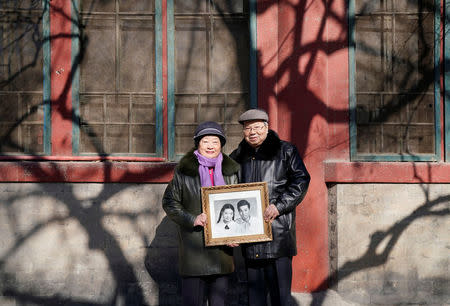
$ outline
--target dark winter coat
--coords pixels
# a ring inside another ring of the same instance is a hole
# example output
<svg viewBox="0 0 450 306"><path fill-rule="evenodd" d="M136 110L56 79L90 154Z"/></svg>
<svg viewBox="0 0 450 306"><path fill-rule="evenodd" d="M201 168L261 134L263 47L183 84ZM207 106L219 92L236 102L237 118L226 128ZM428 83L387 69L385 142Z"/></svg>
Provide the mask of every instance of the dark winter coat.
<svg viewBox="0 0 450 306"><path fill-rule="evenodd" d="M198 169L199 165L198 161L192 150L183 157L175 170L173 179L168 185L165 191L162 202L163 208L168 216L172 220L178 225L179 247L179 271L182 276L200 276L218 274L226 274L234 271L232 249L225 246L205 247L204 243L203 228L198 226L193 226L196 216L202 212L201 203L201 186L199 173ZM223 153L222 172L226 184L237 184L238 178L239 165L228 156Z"/></svg>
<svg viewBox="0 0 450 306"><path fill-rule="evenodd" d="M288 142L280 140L277 134L270 129L268 135L257 151L253 148L243 139L237 149L232 152L230 156L238 162L241 166L240 183L255 182L268 182L269 198L270 204L274 204L277 208L280 214L272 223L272 228L273 240L269 242L246 244L242 245L244 256L249 259L259 259L278 258L288 256L295 256L297 253L296 243L295 210L297 205L302 201L306 194L310 180L310 176L295 146Z"/></svg>

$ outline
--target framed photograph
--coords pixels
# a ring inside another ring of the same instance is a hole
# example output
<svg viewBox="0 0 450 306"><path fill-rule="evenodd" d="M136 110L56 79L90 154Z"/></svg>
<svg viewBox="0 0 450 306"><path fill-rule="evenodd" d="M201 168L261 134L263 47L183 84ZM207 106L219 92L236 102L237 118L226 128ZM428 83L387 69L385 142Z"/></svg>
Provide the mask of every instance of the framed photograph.
<svg viewBox="0 0 450 306"><path fill-rule="evenodd" d="M202 199L202 207L203 211L207 216L207 225L204 229L205 246L223 245L234 243L242 244L243 243L268 241L272 241L272 232L270 223L265 222L263 218L263 213L269 204L267 182L259 182L255 183L250 183L209 187L201 187Z"/></svg>

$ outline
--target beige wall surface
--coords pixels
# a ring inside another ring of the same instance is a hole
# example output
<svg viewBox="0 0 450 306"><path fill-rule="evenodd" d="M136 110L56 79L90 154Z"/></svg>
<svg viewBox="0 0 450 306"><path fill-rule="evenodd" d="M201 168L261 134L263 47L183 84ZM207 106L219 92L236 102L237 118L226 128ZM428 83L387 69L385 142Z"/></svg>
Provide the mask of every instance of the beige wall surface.
<svg viewBox="0 0 450 306"><path fill-rule="evenodd" d="M51 304L104 305L180 305L180 285L177 273L177 238L176 227L166 216L160 205L166 184L117 184L1 183L0 191L0 305L47 305ZM341 184L330 187L330 235L331 263L336 276L336 290L343 299L358 305L372 304L387 305L397 304L436 305L450 304L449 291L449 233L450 185L378 184ZM246 279L241 270L234 276L237 289L228 292L234 305L246 305L245 284L239 282Z"/></svg>
<svg viewBox="0 0 450 306"><path fill-rule="evenodd" d="M338 184L330 188L330 234L332 266L335 273L335 284L339 294L345 299L362 305L369 304L389 305L398 304L437 305L450 305L449 272L450 226L450 184Z"/></svg>
<svg viewBox="0 0 450 306"><path fill-rule="evenodd" d="M177 269L176 230L174 225L168 221L161 207L161 198L166 185L130 184L58 184L4 183L0 186L0 305L13 305L17 302L44 305L52 304L121 305L158 305L161 294L166 304L174 304L177 298L176 273ZM166 275L173 277L170 281L166 281Z"/></svg>
<svg viewBox="0 0 450 306"><path fill-rule="evenodd" d="M178 237L176 225L167 218L161 203L166 184L72 183L0 183L0 305L121 305L125 306L140 305L181 305L181 289L178 271ZM233 274L233 285L228 294L231 305L244 305L246 300L245 286L241 286L242 272Z"/></svg>

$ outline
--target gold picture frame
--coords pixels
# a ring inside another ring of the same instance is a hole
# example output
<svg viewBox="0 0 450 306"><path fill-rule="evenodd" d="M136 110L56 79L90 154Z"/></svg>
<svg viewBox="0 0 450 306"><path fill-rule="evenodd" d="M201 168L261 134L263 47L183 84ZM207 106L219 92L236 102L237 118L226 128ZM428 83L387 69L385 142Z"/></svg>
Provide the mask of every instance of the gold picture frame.
<svg viewBox="0 0 450 306"><path fill-rule="evenodd" d="M203 213L207 214L207 224L204 228L204 238L206 246L210 246L232 244L237 244L268 241L272 241L272 233L271 224L264 221L263 214L269 203L267 182L258 182L256 183L249 183L209 187L201 187Z"/></svg>

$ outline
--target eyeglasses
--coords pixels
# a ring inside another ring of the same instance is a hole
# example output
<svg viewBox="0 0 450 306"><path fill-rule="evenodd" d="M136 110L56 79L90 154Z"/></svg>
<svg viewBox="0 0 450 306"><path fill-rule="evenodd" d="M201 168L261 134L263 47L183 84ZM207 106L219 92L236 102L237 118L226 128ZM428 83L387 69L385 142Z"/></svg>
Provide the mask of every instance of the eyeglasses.
<svg viewBox="0 0 450 306"><path fill-rule="evenodd" d="M252 130L256 132L261 132L265 127L265 125L260 125L262 126L247 127L243 129L244 131L244 133L250 133Z"/></svg>

